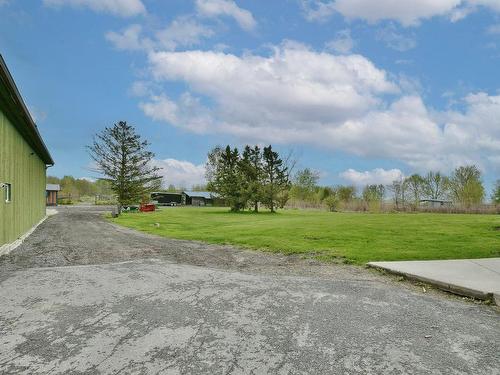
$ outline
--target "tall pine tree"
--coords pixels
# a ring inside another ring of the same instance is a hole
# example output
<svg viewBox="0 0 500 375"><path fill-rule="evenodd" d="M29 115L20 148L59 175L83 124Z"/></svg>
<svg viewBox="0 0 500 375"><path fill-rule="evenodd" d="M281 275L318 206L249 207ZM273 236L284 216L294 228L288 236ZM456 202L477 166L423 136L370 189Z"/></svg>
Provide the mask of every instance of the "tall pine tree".
<svg viewBox="0 0 500 375"><path fill-rule="evenodd" d="M102 132L94 136L93 144L87 147L90 155L97 165L96 170L104 176L104 180L108 181L112 190L116 195L120 206L137 203L151 191L158 188L161 184L162 177L156 173L161 169L150 164L155 154L147 150L149 142L141 139L140 135L136 133L135 129L124 121L120 121L111 128L106 127Z"/></svg>
<svg viewBox="0 0 500 375"><path fill-rule="evenodd" d="M239 168L242 181L242 196L245 206L249 205L253 208L255 212L258 212L258 208L262 193L262 178L263 174L262 165L262 152L258 146L251 147L247 145L244 150L239 164Z"/></svg>
<svg viewBox="0 0 500 375"><path fill-rule="evenodd" d="M262 197L262 201L273 213L277 207L282 208L286 203L290 182L287 168L277 152L273 151L271 144L267 147L264 147L263 154L263 176Z"/></svg>
<svg viewBox="0 0 500 375"><path fill-rule="evenodd" d="M208 155L207 170L206 177L209 182L208 187L215 192L230 206L232 211L238 211L244 208L244 200L242 194L242 180L239 168L240 156L237 148L232 149L229 145L224 149L218 147L214 148Z"/></svg>

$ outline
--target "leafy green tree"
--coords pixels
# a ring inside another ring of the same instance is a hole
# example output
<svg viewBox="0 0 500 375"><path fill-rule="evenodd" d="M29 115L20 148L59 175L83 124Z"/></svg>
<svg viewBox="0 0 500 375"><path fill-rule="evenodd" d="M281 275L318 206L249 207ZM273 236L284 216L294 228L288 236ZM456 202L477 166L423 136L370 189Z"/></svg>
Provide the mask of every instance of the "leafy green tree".
<svg viewBox="0 0 500 375"><path fill-rule="evenodd" d="M116 194L120 209L122 205L137 203L152 191L159 189L162 177L158 175L159 168L150 164L155 154L148 150L149 142L142 139L135 129L124 121L120 121L112 127L106 127L102 132L95 135L92 145L87 146L88 152L97 165L96 171L102 174L105 180L109 182L112 191Z"/></svg>
<svg viewBox="0 0 500 375"><path fill-rule="evenodd" d="M318 187L317 185L319 178L319 173L308 168L298 171L295 176L290 192L291 196L299 200L306 201L310 201L314 200L316 191Z"/></svg>
<svg viewBox="0 0 500 375"><path fill-rule="evenodd" d="M380 184L378 185L372 184L374 185L366 185L362 192L362 197L369 207L370 211L379 211L385 194L385 186Z"/></svg>
<svg viewBox="0 0 500 375"><path fill-rule="evenodd" d="M476 165L460 166L454 170L450 178L450 190L454 201L461 204L467 208L480 204L484 200L485 192L481 179L481 173Z"/></svg>
<svg viewBox="0 0 500 375"><path fill-rule="evenodd" d="M285 205L288 198L288 191L290 187L290 182L287 168L277 152L273 151L271 145L263 148L263 178L262 201L273 213L277 207L281 208Z"/></svg>
<svg viewBox="0 0 500 375"><path fill-rule="evenodd" d="M346 204L354 200L356 196L356 187L354 186L350 186L338 185L334 189L338 198L340 202L342 202Z"/></svg>
<svg viewBox="0 0 500 375"><path fill-rule="evenodd" d="M66 175L60 180L61 194L61 196L68 198L74 199L79 197L79 193L75 183L76 179L72 176Z"/></svg>
<svg viewBox="0 0 500 375"><path fill-rule="evenodd" d="M434 172L430 171L423 179L423 191L425 195L431 199L441 199L445 198L448 192L449 186L449 179L445 176L444 176L439 172Z"/></svg>
<svg viewBox="0 0 500 375"><path fill-rule="evenodd" d="M385 193L385 189L384 185L378 185L372 184L374 185L366 185L363 190L362 193L363 200L366 202L379 202L383 200Z"/></svg>
<svg viewBox="0 0 500 375"><path fill-rule="evenodd" d="M60 184L60 178L59 178L55 176L47 176L47 183L50 184Z"/></svg>
<svg viewBox="0 0 500 375"><path fill-rule="evenodd" d="M419 204L421 199L424 193L424 180L421 176L417 174L413 174L404 180L404 186L405 194L408 198L405 197L405 201L411 202L415 209Z"/></svg>
<svg viewBox="0 0 500 375"><path fill-rule="evenodd" d="M336 211L338 208L339 203L339 199L338 195L334 192L332 194L327 197L323 200L324 203L327 207L329 211Z"/></svg>
<svg viewBox="0 0 500 375"><path fill-rule="evenodd" d="M318 201L322 202L330 196L335 194L336 195L337 193L333 188L329 187L318 187L317 192Z"/></svg>
<svg viewBox="0 0 500 375"><path fill-rule="evenodd" d="M81 179L76 179L74 182L76 189L77 189L80 196L91 196L96 194L96 188L93 182L83 178Z"/></svg>
<svg viewBox="0 0 500 375"><path fill-rule="evenodd" d="M404 198L405 196L404 191L404 181L405 180L402 179L398 180L394 180L391 185L388 186L388 190L390 190L393 194L393 199L396 206L396 209L401 209L399 208L404 207Z"/></svg>
<svg viewBox="0 0 500 375"><path fill-rule="evenodd" d="M500 180L497 180L493 191L492 198L493 203L498 205L499 203L500 205Z"/></svg>
<svg viewBox="0 0 500 375"><path fill-rule="evenodd" d="M110 185L109 181L108 181L104 179L97 179L94 183L96 191L96 194L109 197L109 196L113 195L113 192Z"/></svg>

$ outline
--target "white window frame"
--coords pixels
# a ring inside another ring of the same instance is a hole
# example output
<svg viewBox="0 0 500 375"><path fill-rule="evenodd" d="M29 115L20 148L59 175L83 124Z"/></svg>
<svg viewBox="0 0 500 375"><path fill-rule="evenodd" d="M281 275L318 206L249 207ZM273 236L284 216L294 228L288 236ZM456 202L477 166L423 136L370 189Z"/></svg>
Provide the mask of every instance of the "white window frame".
<svg viewBox="0 0 500 375"><path fill-rule="evenodd" d="M12 185L9 183L3 183L1 184L4 191L4 199L5 203L11 203L12 201Z"/></svg>

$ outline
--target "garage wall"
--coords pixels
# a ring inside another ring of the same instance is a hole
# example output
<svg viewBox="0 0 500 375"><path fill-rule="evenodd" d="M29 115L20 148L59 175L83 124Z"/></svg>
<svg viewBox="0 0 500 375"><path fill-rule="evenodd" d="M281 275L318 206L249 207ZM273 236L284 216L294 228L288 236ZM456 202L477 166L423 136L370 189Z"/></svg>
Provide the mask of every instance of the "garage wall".
<svg viewBox="0 0 500 375"><path fill-rule="evenodd" d="M44 163L18 132L0 108L0 182L12 184L12 198L10 203L5 203L4 189L0 189L0 246L13 242L41 220L45 215L45 199L46 169Z"/></svg>

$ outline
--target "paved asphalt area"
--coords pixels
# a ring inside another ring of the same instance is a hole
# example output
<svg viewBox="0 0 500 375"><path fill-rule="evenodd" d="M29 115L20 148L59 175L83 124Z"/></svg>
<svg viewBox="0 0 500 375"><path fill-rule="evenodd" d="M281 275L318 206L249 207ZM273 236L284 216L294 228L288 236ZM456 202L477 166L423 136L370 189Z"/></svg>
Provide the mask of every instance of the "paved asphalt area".
<svg viewBox="0 0 500 375"><path fill-rule="evenodd" d="M314 261L186 241L171 240L139 233L107 223L96 208L60 208L60 213L47 219L23 245L10 254L0 258L0 373L44 374L48 373L175 374L500 374L500 316L498 308L477 304L431 290L424 293L422 288L360 267L322 264Z"/></svg>

